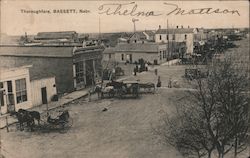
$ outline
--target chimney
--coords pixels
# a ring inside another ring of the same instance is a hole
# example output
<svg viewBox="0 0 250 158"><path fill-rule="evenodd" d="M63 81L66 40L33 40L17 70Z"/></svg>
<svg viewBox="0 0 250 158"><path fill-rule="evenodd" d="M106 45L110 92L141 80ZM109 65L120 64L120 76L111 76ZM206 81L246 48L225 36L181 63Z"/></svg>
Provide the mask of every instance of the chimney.
<svg viewBox="0 0 250 158"><path fill-rule="evenodd" d="M161 29L161 25L159 25L159 29Z"/></svg>
<svg viewBox="0 0 250 158"><path fill-rule="evenodd" d="M176 27L178 30L178 25Z"/></svg>

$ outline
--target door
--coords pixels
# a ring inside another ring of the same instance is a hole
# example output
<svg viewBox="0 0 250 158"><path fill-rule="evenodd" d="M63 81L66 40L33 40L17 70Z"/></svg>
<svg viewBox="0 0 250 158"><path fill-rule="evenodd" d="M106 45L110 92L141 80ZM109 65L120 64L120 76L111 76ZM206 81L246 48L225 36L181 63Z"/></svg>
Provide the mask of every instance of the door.
<svg viewBox="0 0 250 158"><path fill-rule="evenodd" d="M47 92L46 87L42 87L44 88L41 88L42 100L42 104L47 104Z"/></svg>

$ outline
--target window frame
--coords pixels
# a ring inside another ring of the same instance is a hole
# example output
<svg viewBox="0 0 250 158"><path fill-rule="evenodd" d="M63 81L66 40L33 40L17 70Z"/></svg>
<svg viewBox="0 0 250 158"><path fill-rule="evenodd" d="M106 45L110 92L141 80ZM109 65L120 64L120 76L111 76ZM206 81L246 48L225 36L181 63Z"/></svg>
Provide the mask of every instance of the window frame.
<svg viewBox="0 0 250 158"><path fill-rule="evenodd" d="M28 100L27 87L27 85L26 78L23 78L15 80L16 92L15 90L16 96L16 103L19 104L25 102L29 101Z"/></svg>

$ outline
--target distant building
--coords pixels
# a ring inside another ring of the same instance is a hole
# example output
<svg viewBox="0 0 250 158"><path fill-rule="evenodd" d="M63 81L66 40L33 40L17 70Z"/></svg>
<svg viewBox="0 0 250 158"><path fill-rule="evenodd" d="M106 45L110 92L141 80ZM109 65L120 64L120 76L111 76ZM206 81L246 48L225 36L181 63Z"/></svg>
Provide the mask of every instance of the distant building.
<svg viewBox="0 0 250 158"><path fill-rule="evenodd" d="M22 109L26 109L39 105L44 104L51 101L52 99L57 93L55 82L55 78L53 77L46 78L35 80L30 80L29 69L32 66L24 66L20 67L10 68L5 68L1 67L0 70L1 75L0 78L0 110L1 114L4 114L13 111L17 111L22 108Z"/></svg>
<svg viewBox="0 0 250 158"><path fill-rule="evenodd" d="M133 35L128 39L128 43L143 43L147 42L147 38L145 34L142 32L137 32L133 33Z"/></svg>
<svg viewBox="0 0 250 158"><path fill-rule="evenodd" d="M186 53L191 55L193 52L194 34L194 29L192 28L180 28L178 27L174 29L161 29L160 25L159 28L156 32L155 35L155 42L157 43L161 43L176 42L185 42L186 44Z"/></svg>
<svg viewBox="0 0 250 158"><path fill-rule="evenodd" d="M207 41L207 32L202 28L195 28L194 31L194 42Z"/></svg>
<svg viewBox="0 0 250 158"><path fill-rule="evenodd" d="M155 32L150 30L147 30L143 31L143 33L146 37L147 41L152 42L156 41L155 40Z"/></svg>
<svg viewBox="0 0 250 158"><path fill-rule="evenodd" d="M103 61L109 61L114 62L115 60L115 48L113 47L108 47L107 49L106 47L103 53Z"/></svg>
<svg viewBox="0 0 250 158"><path fill-rule="evenodd" d="M33 65L30 69L30 80L45 78L55 76L56 86L59 94L70 92L76 89L80 89L92 84L92 80L96 78L96 70L100 67L94 64L100 65L101 63L103 48L102 46L92 46L84 48L78 48L71 46L10 46L6 45L4 46L0 46L0 67L8 66L9 67L19 67L25 65Z"/></svg>
<svg viewBox="0 0 250 158"><path fill-rule="evenodd" d="M78 34L74 31L64 31L60 32L41 32L37 33L37 35L33 38L36 40L67 40L72 42L76 42L78 38Z"/></svg>
<svg viewBox="0 0 250 158"><path fill-rule="evenodd" d="M163 62L166 61L166 57L167 51L166 53L167 47L166 49L166 44L148 43L120 43L122 44L118 44L115 48L115 60L118 62L128 62L133 63L137 61L142 58L146 61L149 61L147 62L158 64Z"/></svg>

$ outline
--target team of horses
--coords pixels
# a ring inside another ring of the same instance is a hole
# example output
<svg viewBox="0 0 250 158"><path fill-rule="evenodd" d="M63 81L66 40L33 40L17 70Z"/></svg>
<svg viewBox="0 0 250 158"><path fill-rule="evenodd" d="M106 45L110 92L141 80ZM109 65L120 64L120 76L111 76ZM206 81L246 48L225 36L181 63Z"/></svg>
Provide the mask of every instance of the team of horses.
<svg viewBox="0 0 250 158"><path fill-rule="evenodd" d="M17 111L14 111L10 113L13 117L13 115L16 116L16 117L18 121L19 125L21 131L24 130L24 124L28 125L27 126L30 130L31 131L35 130L34 129L35 123L35 119L37 122L39 126L40 124L41 117L39 112L35 111L30 111L22 109L20 109L16 112Z"/></svg>

